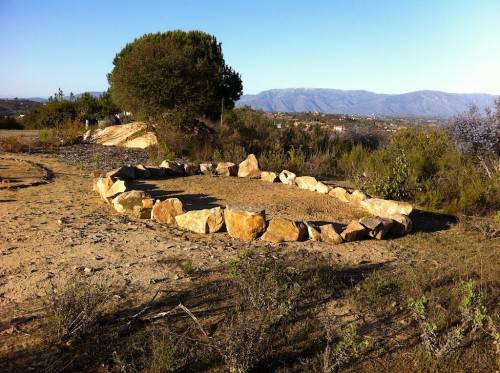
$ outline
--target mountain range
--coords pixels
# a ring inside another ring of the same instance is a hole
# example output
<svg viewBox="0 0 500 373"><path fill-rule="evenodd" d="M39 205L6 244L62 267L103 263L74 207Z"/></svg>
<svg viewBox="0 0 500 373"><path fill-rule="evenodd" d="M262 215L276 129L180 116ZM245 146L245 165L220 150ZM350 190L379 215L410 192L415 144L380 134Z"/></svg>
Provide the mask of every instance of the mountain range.
<svg viewBox="0 0 500 373"><path fill-rule="evenodd" d="M277 89L267 90L254 95L243 95L237 103L237 108L247 105L253 108L271 112L288 112L292 113L305 112L318 112L330 114L347 114L391 116L451 117L467 110L471 104L483 109L494 106L495 95L479 93L467 94L425 90L399 94L381 94L363 90L348 90L307 88L291 88L289 89Z"/></svg>

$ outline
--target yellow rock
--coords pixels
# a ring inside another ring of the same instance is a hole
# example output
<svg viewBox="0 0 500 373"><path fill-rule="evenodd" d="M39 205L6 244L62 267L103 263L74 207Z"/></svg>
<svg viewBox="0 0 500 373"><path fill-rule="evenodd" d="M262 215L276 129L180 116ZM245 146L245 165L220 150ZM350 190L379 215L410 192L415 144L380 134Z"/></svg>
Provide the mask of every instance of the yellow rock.
<svg viewBox="0 0 500 373"><path fill-rule="evenodd" d="M238 173L237 172L238 177L257 178L261 177L261 171L259 168L258 160L254 154L249 154L246 159L239 164Z"/></svg>
<svg viewBox="0 0 500 373"><path fill-rule="evenodd" d="M270 172L264 171L262 172L261 173L261 180L267 182L274 183L277 179L277 174L273 172Z"/></svg>
<svg viewBox="0 0 500 373"><path fill-rule="evenodd" d="M265 211L261 209L257 209L232 206L227 206L224 212L224 218L227 230L231 237L247 241L255 239L260 233L264 232L266 228L265 215Z"/></svg>
<svg viewBox="0 0 500 373"><path fill-rule="evenodd" d="M399 214L404 215L410 215L413 209L413 207L410 203L399 201L379 199L380 198L370 198L360 202L360 205L367 210L370 214L386 218L389 218L393 215Z"/></svg>
<svg viewBox="0 0 500 373"><path fill-rule="evenodd" d="M308 176L304 176L300 177L296 177L295 180L296 185L301 189L303 189L311 191L315 191L316 189L317 181L314 177Z"/></svg>
<svg viewBox="0 0 500 373"><path fill-rule="evenodd" d="M303 240L305 235L307 231L305 225L302 223L296 223L292 221L285 219L279 218L270 220L268 227L266 231L262 236L262 240L270 242L277 243L285 241L299 241Z"/></svg>
<svg viewBox="0 0 500 373"><path fill-rule="evenodd" d="M217 175L224 176L236 176L238 173L238 166L233 163L229 162L219 162L216 168L215 172Z"/></svg>
<svg viewBox="0 0 500 373"><path fill-rule="evenodd" d="M328 193L330 189L328 186L321 182L317 182L316 187L316 191L319 193L324 194L328 194Z"/></svg>
<svg viewBox="0 0 500 373"><path fill-rule="evenodd" d="M343 202L349 202L349 192L346 191L346 189L339 187L335 187L337 188L334 188L329 191L329 195Z"/></svg>
<svg viewBox="0 0 500 373"><path fill-rule="evenodd" d="M162 224L176 224L175 217L184 213L183 206L182 202L177 198L170 198L163 201L157 201L152 208L151 213L151 219L152 219Z"/></svg>
<svg viewBox="0 0 500 373"><path fill-rule="evenodd" d="M343 242L343 240L341 236L336 230L333 224L325 224L327 225L322 225L320 228L322 241L325 242L335 244L339 244Z"/></svg>
<svg viewBox="0 0 500 373"><path fill-rule="evenodd" d="M218 232L222 227L224 223L223 213L220 207L215 207L217 208L198 210L190 211L175 217L176 222L178 226L197 233L202 233L202 234Z"/></svg>
<svg viewBox="0 0 500 373"><path fill-rule="evenodd" d="M344 240L349 242L359 240L368 236L369 231L366 227L361 224L356 220L354 220L345 228L341 234L341 236Z"/></svg>

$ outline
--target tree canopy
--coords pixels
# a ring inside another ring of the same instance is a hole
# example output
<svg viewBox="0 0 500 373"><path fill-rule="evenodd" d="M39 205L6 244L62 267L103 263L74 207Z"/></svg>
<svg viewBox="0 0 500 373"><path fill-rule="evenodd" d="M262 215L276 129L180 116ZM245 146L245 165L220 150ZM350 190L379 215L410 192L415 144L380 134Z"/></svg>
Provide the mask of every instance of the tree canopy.
<svg viewBox="0 0 500 373"><path fill-rule="evenodd" d="M221 46L214 36L200 31L177 31L147 34L126 45L116 56L113 62L114 68L108 76L113 100L122 108L137 115L145 117L174 112L182 112L201 117L213 119L220 115L222 99L226 108L232 108L235 102L242 94L241 76L225 63Z"/></svg>

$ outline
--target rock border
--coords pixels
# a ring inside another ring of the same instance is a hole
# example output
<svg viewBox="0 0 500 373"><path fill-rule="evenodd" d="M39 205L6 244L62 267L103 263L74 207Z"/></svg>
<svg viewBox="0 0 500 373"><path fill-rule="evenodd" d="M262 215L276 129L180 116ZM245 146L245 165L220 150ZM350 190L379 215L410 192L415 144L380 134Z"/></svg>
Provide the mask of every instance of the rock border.
<svg viewBox="0 0 500 373"><path fill-rule="evenodd" d="M94 189L105 202L112 205L117 212L137 218L149 218L163 224L167 221L180 227L201 234L214 233L220 231L225 225L228 234L233 238L250 241L258 238L273 243L311 240L334 244L356 241L369 238L384 239L388 236L400 236L410 233L413 224L409 216L414 208L410 203L369 197L361 191L355 189L352 193L341 187L332 188L310 176L298 176L284 169L279 175L260 170L256 156L251 153L239 166L229 162L220 162L216 165L211 162L199 164L191 162L185 163L167 160L163 161L159 167L137 166L125 165L94 179ZM273 174L272 180L280 180L282 184L322 194L364 209L370 215L357 220L353 220L341 230L334 227L339 225L333 222L322 226L316 226L311 223L280 218L276 218L266 221L264 209L259 210L254 208L230 206L184 212L180 200L175 201L180 207L174 209L165 207L160 218L154 206L169 200L155 202L144 191L128 190L125 184L126 180L200 175L202 174L223 177L233 177L260 178L262 182L270 182L269 174ZM230 216L231 222L228 228L225 221ZM240 167L245 167L244 173L240 172Z"/></svg>
<svg viewBox="0 0 500 373"><path fill-rule="evenodd" d="M43 174L40 180L14 185L0 185L0 190L13 190L25 188L33 186L43 185L49 183L54 179L54 172L42 164L28 160L23 159L19 158L9 157L0 157L0 160L7 160L26 163L35 167L40 170Z"/></svg>

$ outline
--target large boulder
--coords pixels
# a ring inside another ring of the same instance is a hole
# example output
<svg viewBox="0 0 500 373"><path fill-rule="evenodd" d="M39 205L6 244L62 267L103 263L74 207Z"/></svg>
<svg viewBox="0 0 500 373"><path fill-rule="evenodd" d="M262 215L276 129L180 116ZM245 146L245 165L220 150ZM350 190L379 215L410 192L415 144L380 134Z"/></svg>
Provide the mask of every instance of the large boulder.
<svg viewBox="0 0 500 373"><path fill-rule="evenodd" d="M200 174L200 167L199 165L195 163L190 162L184 164L184 170L186 175L191 176Z"/></svg>
<svg viewBox="0 0 500 373"><path fill-rule="evenodd" d="M378 239L382 239L392 230L395 221L391 219L387 219L379 217L364 217L358 221L369 230L369 236Z"/></svg>
<svg viewBox="0 0 500 373"><path fill-rule="evenodd" d="M247 241L255 239L259 234L264 232L266 228L265 213L264 209L258 209L234 206L227 206L224 212L224 219L228 233L231 237Z"/></svg>
<svg viewBox="0 0 500 373"><path fill-rule="evenodd" d="M229 162L219 162L216 168L215 173L220 176L237 176L238 172L238 166L233 163Z"/></svg>
<svg viewBox="0 0 500 373"><path fill-rule="evenodd" d="M316 192L323 194L328 194L330 189L327 185L321 182L317 182L316 187Z"/></svg>
<svg viewBox="0 0 500 373"><path fill-rule="evenodd" d="M304 176L300 177L296 177L295 180L296 185L301 189L303 189L311 191L315 191L318 182L317 181L314 177L308 176Z"/></svg>
<svg viewBox="0 0 500 373"><path fill-rule="evenodd" d="M184 214L183 205L181 201L177 198L170 198L163 201L157 200L152 208L151 213L151 219L156 221L162 224L175 224L176 222L175 217L179 215Z"/></svg>
<svg viewBox="0 0 500 373"><path fill-rule="evenodd" d="M151 198L147 197L143 191L134 190L122 193L117 196L112 200L112 204L115 209L118 213L125 214L137 218L149 218L151 214L151 210L153 203Z"/></svg>
<svg viewBox="0 0 500 373"><path fill-rule="evenodd" d="M359 240L367 237L369 232L369 229L368 229L356 220L350 222L347 227L342 231L341 236L343 240L348 242L353 241Z"/></svg>
<svg viewBox="0 0 500 373"><path fill-rule="evenodd" d="M249 154L246 159L239 164L238 173L238 177L255 178L259 178L261 175L261 171L259 168L258 160L254 154Z"/></svg>
<svg viewBox="0 0 500 373"><path fill-rule="evenodd" d="M313 241L321 241L321 234L315 225L314 225L310 222L305 222L305 224L308 234L309 239Z"/></svg>
<svg viewBox="0 0 500 373"><path fill-rule="evenodd" d="M343 242L343 240L340 234L338 233L333 224L326 224L321 226L320 225L321 239L323 242L335 244L339 244Z"/></svg>
<svg viewBox="0 0 500 373"><path fill-rule="evenodd" d="M222 227L224 223L223 213L221 207L216 207L210 209L196 210L190 211L175 217L176 222L179 227L201 234L212 233L218 232Z"/></svg>
<svg viewBox="0 0 500 373"><path fill-rule="evenodd" d="M213 175L215 172L216 167L214 163L209 162L205 162L200 164L200 171L202 174L209 175Z"/></svg>
<svg viewBox="0 0 500 373"><path fill-rule="evenodd" d="M329 191L329 195L343 202L348 202L350 201L349 196L350 196L349 192L345 189L340 187L335 187Z"/></svg>
<svg viewBox="0 0 500 373"><path fill-rule="evenodd" d="M412 221L408 216L400 214L395 214L388 217L393 220L394 223L392 227L390 232L396 235L404 235L410 233L413 227L412 222Z"/></svg>
<svg viewBox="0 0 500 373"><path fill-rule="evenodd" d="M186 174L185 173L184 165L178 162L168 160L164 160L160 165L160 167L164 168L166 176L167 175L178 176Z"/></svg>
<svg viewBox="0 0 500 373"><path fill-rule="evenodd" d="M288 185L294 185L296 177L297 176L293 173L287 170L283 170L279 175L279 179L283 184Z"/></svg>
<svg viewBox="0 0 500 373"><path fill-rule="evenodd" d="M389 218L393 215L399 214L404 215L410 215L414 207L409 203L400 201L388 200L377 198L370 198L364 200L360 202L360 205L367 210L370 214L382 217Z"/></svg>
<svg viewBox="0 0 500 373"><path fill-rule="evenodd" d="M151 171L143 165L141 164L135 166L135 172L136 178L141 179L146 179L151 177Z"/></svg>
<svg viewBox="0 0 500 373"><path fill-rule="evenodd" d="M127 179L135 179L136 177L136 168L130 165L125 165L118 168L107 173L106 176L114 178Z"/></svg>
<svg viewBox="0 0 500 373"><path fill-rule="evenodd" d="M307 229L303 223L297 223L287 219L278 218L270 220L268 227L264 234L261 236L262 240L274 243L277 243L285 241L302 241L307 233Z"/></svg>
<svg viewBox="0 0 500 373"><path fill-rule="evenodd" d="M274 183L277 179L277 174L274 172L270 172L264 171L262 172L261 173L261 180L267 182Z"/></svg>
<svg viewBox="0 0 500 373"><path fill-rule="evenodd" d="M92 132L90 131L85 134L85 140L90 142L104 145L125 147L130 148L140 148L144 149L150 146L157 144L157 139L154 133L150 131L145 123L139 122L132 122L132 123L109 126Z"/></svg>

